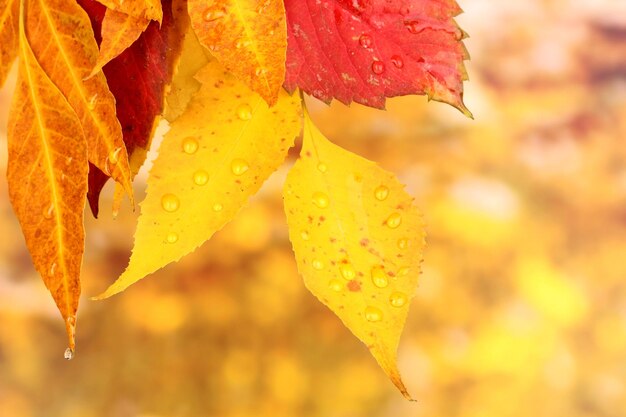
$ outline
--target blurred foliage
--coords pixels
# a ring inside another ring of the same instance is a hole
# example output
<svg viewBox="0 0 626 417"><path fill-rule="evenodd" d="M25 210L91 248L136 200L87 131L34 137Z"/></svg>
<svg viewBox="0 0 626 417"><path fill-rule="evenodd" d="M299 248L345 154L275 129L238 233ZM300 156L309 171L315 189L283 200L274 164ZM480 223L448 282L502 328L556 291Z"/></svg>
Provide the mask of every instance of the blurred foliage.
<svg viewBox="0 0 626 417"><path fill-rule="evenodd" d="M400 368L417 403L405 402L362 346L334 316L305 291L289 245L279 189L288 167L273 176L250 207L199 251L107 302L82 300L77 354L72 362L63 361L64 334L52 301L35 273L7 199L6 181L0 181L0 348L0 415L11 417L185 417L190 416L259 417L560 416L626 416L626 220L626 60L626 11L621 0L583 1L526 1L466 0L459 22L472 37L467 43L473 57L466 99L477 120L466 120L452 109L415 96L391 100L386 111L309 102L309 107L321 130L338 144L374 160L400 176L424 212L430 234L421 281L400 348ZM103 211L101 220L89 220L83 291L87 296L100 292L120 274L128 259L136 215L127 210L115 221ZM4 143L10 88L0 91L0 139ZM0 148L0 166L6 167L5 145Z"/></svg>

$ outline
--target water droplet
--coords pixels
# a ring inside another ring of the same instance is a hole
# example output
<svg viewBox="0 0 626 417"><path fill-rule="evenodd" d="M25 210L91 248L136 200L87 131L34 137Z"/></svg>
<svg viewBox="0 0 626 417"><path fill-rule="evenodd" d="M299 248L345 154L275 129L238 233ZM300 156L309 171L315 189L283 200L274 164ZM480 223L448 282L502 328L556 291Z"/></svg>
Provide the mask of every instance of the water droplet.
<svg viewBox="0 0 626 417"><path fill-rule="evenodd" d="M404 250L408 248L409 244L409 243L408 239L404 238L402 238L397 241L397 245L399 249Z"/></svg>
<svg viewBox="0 0 626 417"><path fill-rule="evenodd" d="M408 267L403 267L399 269L397 275L398 276L400 277L408 275L410 268Z"/></svg>
<svg viewBox="0 0 626 417"><path fill-rule="evenodd" d="M53 262L50 267L49 274L52 278L54 276L56 271L57 265L57 263L55 262Z"/></svg>
<svg viewBox="0 0 626 417"><path fill-rule="evenodd" d="M324 267L324 265L322 261L315 259L312 263L313 268L317 270L322 270Z"/></svg>
<svg viewBox="0 0 626 417"><path fill-rule="evenodd" d="M95 110L97 104L98 94L96 93L90 98L87 104L88 109L91 111Z"/></svg>
<svg viewBox="0 0 626 417"><path fill-rule="evenodd" d="M119 161L119 156L122 150L122 148L121 147L117 147L109 153L108 158L107 156L108 162L109 162L114 165L118 163Z"/></svg>
<svg viewBox="0 0 626 417"><path fill-rule="evenodd" d="M261 67L257 67L255 71L256 76L260 76L265 74L267 73L267 69Z"/></svg>
<svg viewBox="0 0 626 417"><path fill-rule="evenodd" d="M370 36L365 34L364 34L360 36L359 40L359 44L364 48L370 48L372 44L372 40Z"/></svg>
<svg viewBox="0 0 626 417"><path fill-rule="evenodd" d="M196 185L201 186L205 185L208 183L209 179L209 175L206 171L202 170L197 170L193 175L193 180Z"/></svg>
<svg viewBox="0 0 626 417"><path fill-rule="evenodd" d="M247 41L237 41L236 44L236 48L239 49L244 48L242 47L247 47L249 46L251 42L246 40Z"/></svg>
<svg viewBox="0 0 626 417"><path fill-rule="evenodd" d="M64 352L64 359L69 360L67 361L72 360L75 354L74 350L68 347Z"/></svg>
<svg viewBox="0 0 626 417"><path fill-rule="evenodd" d="M381 310L377 308L372 306L368 306L365 310L365 319L371 322L378 322L382 320L383 314Z"/></svg>
<svg viewBox="0 0 626 417"><path fill-rule="evenodd" d="M372 281L376 287L380 288L384 288L388 286L388 279L386 274L383 268L376 266L378 267L373 267L371 271L371 277Z"/></svg>
<svg viewBox="0 0 626 417"><path fill-rule="evenodd" d="M399 292L395 292L393 293L392 293L389 299L390 304L394 307L399 307L397 308L404 306L407 302L408 298L407 298L406 294Z"/></svg>
<svg viewBox="0 0 626 417"><path fill-rule="evenodd" d="M52 204L51 203L48 207L43 210L43 215L46 219L50 219L53 217L54 211L54 205Z"/></svg>
<svg viewBox="0 0 626 417"><path fill-rule="evenodd" d="M219 9L212 7L214 8L210 8L206 9L203 15L203 19L207 22L212 22L221 19L225 14L223 10Z"/></svg>
<svg viewBox="0 0 626 417"><path fill-rule="evenodd" d="M321 208L325 208L329 206L329 198L326 194L319 192L317 192L313 194L313 202L317 207Z"/></svg>
<svg viewBox="0 0 626 417"><path fill-rule="evenodd" d="M183 140L182 144L182 148L185 153L190 155L196 153L199 147L199 143L196 139L192 137L188 137Z"/></svg>
<svg viewBox="0 0 626 417"><path fill-rule="evenodd" d="M404 62L401 56L397 55L395 55L391 57L391 61L395 67L400 69L404 67Z"/></svg>
<svg viewBox="0 0 626 417"><path fill-rule="evenodd" d="M168 243L173 244L177 242L179 238L179 236L178 234L174 232L171 232L167 235L166 240Z"/></svg>
<svg viewBox="0 0 626 417"><path fill-rule="evenodd" d="M419 34L422 29L420 23L417 21L408 21L410 22L405 22L405 25L409 32L413 34Z"/></svg>
<svg viewBox="0 0 626 417"><path fill-rule="evenodd" d="M161 203L163 209L168 212L174 212L178 210L180 205L180 201L178 197L173 194L166 194L162 196Z"/></svg>
<svg viewBox="0 0 626 417"><path fill-rule="evenodd" d="M308 241L310 238L309 233L306 231L302 231L301 234L301 238L306 241Z"/></svg>
<svg viewBox="0 0 626 417"><path fill-rule="evenodd" d="M213 210L216 212L219 212L223 210L223 205L219 203L215 203L213 206Z"/></svg>
<svg viewBox="0 0 626 417"><path fill-rule="evenodd" d="M356 276L356 271L354 268L351 264L347 263L348 264L344 264L340 265L340 271L343 278L349 281L355 278Z"/></svg>
<svg viewBox="0 0 626 417"><path fill-rule="evenodd" d="M388 197L389 193L389 188L383 185L380 185L380 186L376 188L374 192L375 196L379 201L383 201L384 200Z"/></svg>
<svg viewBox="0 0 626 417"><path fill-rule="evenodd" d="M402 219L401 215L398 213L393 213L386 219L385 223L388 227L394 229L400 226Z"/></svg>
<svg viewBox="0 0 626 417"><path fill-rule="evenodd" d="M231 164L231 169L234 175L240 176L247 172L249 170L249 166L247 162L245 160L241 159L234 159Z"/></svg>
<svg viewBox="0 0 626 417"><path fill-rule="evenodd" d="M330 281L329 282L329 288L334 291L336 292L340 292L343 288L343 284L338 280L334 279Z"/></svg>
<svg viewBox="0 0 626 417"><path fill-rule="evenodd" d="M237 114L239 119L245 121L252 119L252 108L247 104L243 104L239 106L237 110Z"/></svg>
<svg viewBox="0 0 626 417"><path fill-rule="evenodd" d="M385 70L385 64L381 61L379 61L375 60L372 64L371 68L374 73L374 74L381 75Z"/></svg>
<svg viewBox="0 0 626 417"><path fill-rule="evenodd" d="M317 168L320 172L325 173L327 170L327 165L323 163L319 163L317 167Z"/></svg>

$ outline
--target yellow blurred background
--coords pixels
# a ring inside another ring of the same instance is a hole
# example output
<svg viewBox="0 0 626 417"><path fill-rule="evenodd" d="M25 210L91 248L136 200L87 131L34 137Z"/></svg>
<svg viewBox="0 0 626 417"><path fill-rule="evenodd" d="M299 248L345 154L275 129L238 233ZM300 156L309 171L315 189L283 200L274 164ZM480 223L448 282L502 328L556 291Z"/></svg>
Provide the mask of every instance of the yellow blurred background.
<svg viewBox="0 0 626 417"><path fill-rule="evenodd" d="M297 272L288 240L280 190L292 158L268 183L236 220L195 253L108 301L94 302L86 298L103 290L126 267L136 216L127 208L116 221L108 215L112 189L106 188L101 219L94 221L87 212L87 239L76 357L70 363L62 359L66 341L62 321L32 264L8 200L5 174L0 180L0 417L193 417L197 416L254 417L557 417L626 416L626 78L626 0L464 0L459 23L471 35L466 44L472 55L465 97L477 120L468 120L452 108L416 96L389 100L387 113L361 107L308 103L314 118L329 139L394 171L407 185L426 217L429 237L421 281L400 347L400 368L416 403L406 402L378 368L365 347L330 312L307 293ZM14 78L0 93L0 168L6 170L6 118ZM144 192L145 172L137 182L138 195Z"/></svg>

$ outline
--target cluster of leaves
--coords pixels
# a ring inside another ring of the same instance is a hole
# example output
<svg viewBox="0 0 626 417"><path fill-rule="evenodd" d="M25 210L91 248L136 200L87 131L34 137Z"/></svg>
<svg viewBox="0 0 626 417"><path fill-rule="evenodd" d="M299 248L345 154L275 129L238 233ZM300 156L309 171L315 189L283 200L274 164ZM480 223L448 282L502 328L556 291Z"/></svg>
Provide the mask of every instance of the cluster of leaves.
<svg viewBox="0 0 626 417"><path fill-rule="evenodd" d="M367 160L333 145L317 130L303 107L299 90L329 103L332 99L383 108L386 97L410 94L427 94L429 98L449 103L469 115L462 101L462 83L466 78L463 62L468 56L461 42L465 35L452 18L460 12L455 1L417 0L187 0L0 0L0 82L4 82L10 63L19 55L18 85L10 111L8 179L10 197L36 267L53 296L64 319L69 337L68 359L73 355L84 239L83 212L87 199L96 217L101 189L110 177L116 182L114 214L126 194L134 205L132 181L145 160L155 127L161 115L171 123L149 177L128 269L100 298L108 297L196 249L231 220L285 159L296 138L303 132L301 156L289 174L283 193L293 249L307 288L336 313L369 350L403 394L409 397L396 368L396 350L419 272L424 236L419 212L395 176Z"/></svg>

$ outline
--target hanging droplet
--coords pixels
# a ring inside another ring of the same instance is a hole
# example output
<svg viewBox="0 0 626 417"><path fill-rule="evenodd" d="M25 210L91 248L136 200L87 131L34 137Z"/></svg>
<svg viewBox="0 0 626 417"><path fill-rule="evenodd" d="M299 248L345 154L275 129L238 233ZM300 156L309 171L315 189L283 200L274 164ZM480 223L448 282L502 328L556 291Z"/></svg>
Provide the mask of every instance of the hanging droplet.
<svg viewBox="0 0 626 417"><path fill-rule="evenodd" d="M381 61L379 61L375 60L372 64L371 68L374 73L374 74L381 75L385 70L385 64Z"/></svg>
<svg viewBox="0 0 626 417"><path fill-rule="evenodd" d="M340 271L343 278L349 281L354 279L356 276L356 271L354 267L350 264L348 263L346 264L341 264L340 267Z"/></svg>
<svg viewBox="0 0 626 417"><path fill-rule="evenodd" d="M408 275L410 268L408 267L403 267L399 269L397 273L397 276L402 277Z"/></svg>
<svg viewBox="0 0 626 417"><path fill-rule="evenodd" d="M368 306L365 310L365 317L367 321L374 322L378 322L382 320L383 315L382 311L378 308L372 306Z"/></svg>
<svg viewBox="0 0 626 417"><path fill-rule="evenodd" d="M306 231L302 231L300 235L303 240L308 241L310 238L310 236L308 232Z"/></svg>
<svg viewBox="0 0 626 417"><path fill-rule="evenodd" d="M393 213L386 219L385 223L388 227L393 229L397 228L401 224L402 218L400 214L398 213Z"/></svg>
<svg viewBox="0 0 626 417"><path fill-rule="evenodd" d="M321 208L325 208L329 206L329 197L325 194L321 192L317 192L313 194L313 202L317 207Z"/></svg>
<svg viewBox="0 0 626 417"><path fill-rule="evenodd" d="M243 121L246 121L252 119L252 108L247 104L243 104L238 107L237 112L238 118Z"/></svg>
<svg viewBox="0 0 626 417"><path fill-rule="evenodd" d="M109 153L108 157L108 161L109 163L114 165L118 163L119 161L119 156L122 150L122 148L121 147L117 147Z"/></svg>
<svg viewBox="0 0 626 417"><path fill-rule="evenodd" d="M397 55L395 55L391 57L391 61L395 67L400 69L404 67L404 62L401 56Z"/></svg>
<svg viewBox="0 0 626 417"><path fill-rule="evenodd" d="M97 104L98 94L96 93L90 98L87 104L88 109L91 111L95 110Z"/></svg>
<svg viewBox="0 0 626 417"><path fill-rule="evenodd" d="M313 268L317 270L322 270L324 267L324 265L322 261L315 259L312 263Z"/></svg>
<svg viewBox="0 0 626 417"><path fill-rule="evenodd" d="M325 173L327 170L327 165L323 163L319 163L317 167L317 168L320 172Z"/></svg>
<svg viewBox="0 0 626 417"><path fill-rule="evenodd" d="M183 139L182 146L182 148L185 153L191 155L197 152L198 148L199 148L199 144L196 138L190 137Z"/></svg>
<svg viewBox="0 0 626 417"><path fill-rule="evenodd" d="M389 188L383 185L381 185L375 189L374 193L377 200L381 201L385 200L388 196L390 191L389 192Z"/></svg>
<svg viewBox="0 0 626 417"><path fill-rule="evenodd" d="M336 292L340 292L343 288L343 284L338 280L334 279L330 281L329 282L329 288L334 291Z"/></svg>
<svg viewBox="0 0 626 417"><path fill-rule="evenodd" d="M390 304L394 307L398 308L403 306L407 303L408 299L406 295L406 294L399 292L396 292L392 293L389 299Z"/></svg>
<svg viewBox="0 0 626 417"><path fill-rule="evenodd" d="M372 40L370 36L366 34L364 34L360 36L359 40L359 44L364 48L370 48L372 44Z"/></svg>
<svg viewBox="0 0 626 417"><path fill-rule="evenodd" d="M179 238L179 236L178 234L174 232L169 232L166 238L167 243L173 244L177 242Z"/></svg>
<svg viewBox="0 0 626 417"><path fill-rule="evenodd" d="M223 205L219 203L215 203L213 206L213 210L216 212L219 212L223 210Z"/></svg>
<svg viewBox="0 0 626 417"><path fill-rule="evenodd" d="M74 350L68 347L64 352L64 359L69 360L67 361L72 360L75 354Z"/></svg>
<svg viewBox="0 0 626 417"><path fill-rule="evenodd" d="M234 175L240 176L247 172L249 168L248 162L242 159L234 159L231 164L231 169Z"/></svg>
<svg viewBox="0 0 626 417"><path fill-rule="evenodd" d="M206 171L202 170L197 170L193 175L193 180L196 185L201 186L205 185L208 183L209 179L209 175Z"/></svg>
<svg viewBox="0 0 626 417"><path fill-rule="evenodd" d="M43 211L43 215L46 219L50 219L53 217L54 211L54 206L55 205L51 204L46 208L45 207Z"/></svg>
<svg viewBox="0 0 626 417"><path fill-rule="evenodd" d="M409 244L409 243L408 239L404 238L402 238L397 241L397 245L399 249L404 250L408 248Z"/></svg>
<svg viewBox="0 0 626 417"><path fill-rule="evenodd" d="M174 212L178 210L180 205L180 201L176 195L172 194L164 194L161 200L161 204L163 209L168 212Z"/></svg>
<svg viewBox="0 0 626 417"><path fill-rule="evenodd" d="M203 19L207 22L212 22L221 19L225 15L224 11L213 7L214 8L210 8L206 9L203 15Z"/></svg>
<svg viewBox="0 0 626 417"><path fill-rule="evenodd" d="M380 288L384 288L388 286L388 279L386 274L383 268L378 266L377 267L373 267L371 271L371 277L372 281L376 287Z"/></svg>

